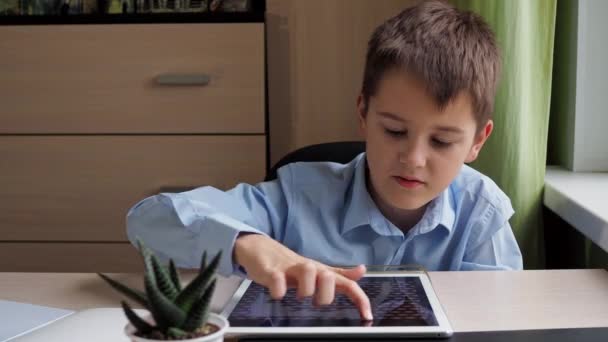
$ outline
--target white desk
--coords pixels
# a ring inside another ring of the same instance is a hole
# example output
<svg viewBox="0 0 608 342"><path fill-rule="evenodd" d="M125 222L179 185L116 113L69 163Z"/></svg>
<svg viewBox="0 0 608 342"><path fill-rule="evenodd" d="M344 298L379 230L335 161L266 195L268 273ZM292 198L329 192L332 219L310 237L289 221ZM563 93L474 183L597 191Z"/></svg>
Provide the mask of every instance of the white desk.
<svg viewBox="0 0 608 342"><path fill-rule="evenodd" d="M545 205L605 251L608 251L608 173L573 172L555 166L547 167L545 179L545 189L543 201Z"/></svg>
<svg viewBox="0 0 608 342"><path fill-rule="evenodd" d="M504 330L568 328L585 327L608 327L608 273L604 270L540 270L542 271L492 272L430 272L433 285L456 332ZM98 307L118 307L121 296L94 274L72 273L0 273L0 298L17 301L77 310ZM216 312L230 296L238 284L239 278L221 279L212 306ZM134 274L113 274L116 279L141 287L142 276Z"/></svg>

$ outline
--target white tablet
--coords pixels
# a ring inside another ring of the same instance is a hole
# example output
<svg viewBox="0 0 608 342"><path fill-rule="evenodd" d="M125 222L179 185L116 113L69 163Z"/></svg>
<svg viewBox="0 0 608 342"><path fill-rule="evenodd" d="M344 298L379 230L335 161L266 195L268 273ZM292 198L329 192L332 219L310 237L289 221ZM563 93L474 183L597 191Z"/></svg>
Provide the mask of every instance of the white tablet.
<svg viewBox="0 0 608 342"><path fill-rule="evenodd" d="M229 335L254 337L259 336L269 337L274 336L315 335L352 337L370 335L392 337L450 337L453 331L436 295L426 272L398 272L384 271L382 272L368 272L358 283L370 299L374 321L362 321L357 308L345 295L337 294L332 305L317 307L313 306L311 297L300 301L296 297L296 289L289 289L283 300L272 300L267 289L249 280L244 281L227 304L222 313L230 321Z"/></svg>

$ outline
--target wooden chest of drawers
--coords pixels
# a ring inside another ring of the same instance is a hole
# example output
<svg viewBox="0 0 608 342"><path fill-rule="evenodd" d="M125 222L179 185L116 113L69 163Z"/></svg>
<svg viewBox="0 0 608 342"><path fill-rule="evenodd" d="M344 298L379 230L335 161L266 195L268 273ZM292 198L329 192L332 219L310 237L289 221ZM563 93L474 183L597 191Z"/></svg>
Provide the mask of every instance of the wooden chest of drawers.
<svg viewBox="0 0 608 342"><path fill-rule="evenodd" d="M126 239L124 219L128 208L144 197L160 192L210 185L225 189L241 182L257 182L262 180L266 171L267 147L265 104L264 23L191 23L187 24L159 24L0 26L0 207L0 271L129 271L141 268L139 258Z"/></svg>

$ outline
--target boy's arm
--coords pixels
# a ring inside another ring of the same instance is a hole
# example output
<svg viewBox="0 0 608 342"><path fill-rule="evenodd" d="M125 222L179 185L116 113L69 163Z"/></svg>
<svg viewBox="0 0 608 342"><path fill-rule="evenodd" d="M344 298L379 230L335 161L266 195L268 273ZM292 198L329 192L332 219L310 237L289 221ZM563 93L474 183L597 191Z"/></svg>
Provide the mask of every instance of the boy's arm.
<svg viewBox="0 0 608 342"><path fill-rule="evenodd" d="M237 236L244 232L263 234L273 238L281 238L287 218L287 204L282 183L277 180L256 185L241 184L226 192L208 186L181 193L165 193L146 198L130 209L127 215L127 235L133 245L138 238L164 260L172 258L178 266L186 268L198 268L203 250L212 256L221 250L222 254L218 271L224 275L229 275L238 270L233 260L233 248Z"/></svg>
<svg viewBox="0 0 608 342"><path fill-rule="evenodd" d="M465 253L461 266L461 270L523 270L523 265L522 256L518 245L511 228L510 224L507 222L488 239Z"/></svg>

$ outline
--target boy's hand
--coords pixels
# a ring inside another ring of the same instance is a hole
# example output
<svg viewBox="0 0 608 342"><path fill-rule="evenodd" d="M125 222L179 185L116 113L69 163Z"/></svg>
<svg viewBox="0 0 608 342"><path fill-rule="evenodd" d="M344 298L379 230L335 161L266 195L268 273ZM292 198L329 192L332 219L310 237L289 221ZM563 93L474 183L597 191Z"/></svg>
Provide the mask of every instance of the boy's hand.
<svg viewBox="0 0 608 342"><path fill-rule="evenodd" d="M356 281L362 277L366 271L365 266L361 265L352 269L346 269L331 267L310 259L301 256L271 238L257 234L247 234L237 237L234 249L234 257L236 262L246 269L249 278L259 284L268 288L273 299L282 299L286 293L287 287L296 287L298 298L313 296L313 300L316 305L328 305L334 301L335 291L347 295L359 309L362 318L366 320L373 320L370 302L367 296L359 286Z"/></svg>

